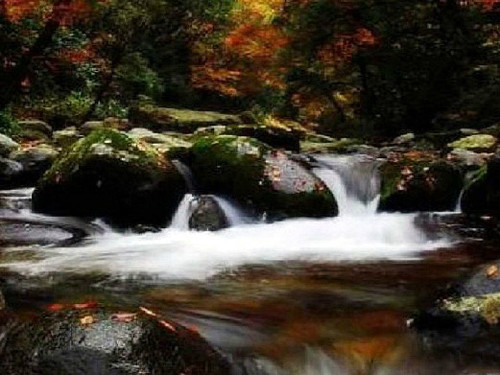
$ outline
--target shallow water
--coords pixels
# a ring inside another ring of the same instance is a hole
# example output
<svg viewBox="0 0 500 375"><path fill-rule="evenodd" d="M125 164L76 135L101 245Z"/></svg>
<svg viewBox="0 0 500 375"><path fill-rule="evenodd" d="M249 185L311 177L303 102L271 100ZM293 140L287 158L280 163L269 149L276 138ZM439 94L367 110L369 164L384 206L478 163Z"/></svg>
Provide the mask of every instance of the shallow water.
<svg viewBox="0 0 500 375"><path fill-rule="evenodd" d="M0 278L10 309L23 316L49 309L53 303L70 303L94 300L103 305L118 306L123 309L145 306L195 329L234 362L240 374L257 375L291 374L295 375L420 374L500 374L499 363L464 359L464 354L450 353L446 348L429 351L425 344L408 326L407 322L417 311L430 305L444 288L478 265L499 257L497 244L451 235L437 217L403 214L377 214L375 210L377 178L369 164L360 172L356 161L324 159L316 171L339 197L340 217L324 219L297 219L274 223L249 222L238 207L217 196L233 227L217 232L193 232L186 230L192 196L187 196L180 206L172 227L157 233L136 234L115 232L98 221L90 225L77 220L50 218L33 214L28 210L2 210L2 217L14 216L19 220L54 225L77 226L88 233L86 238L70 245L45 245L7 244L0 248ZM0 192L8 200L30 192ZM361 179L364 183L354 190L351 186Z"/></svg>

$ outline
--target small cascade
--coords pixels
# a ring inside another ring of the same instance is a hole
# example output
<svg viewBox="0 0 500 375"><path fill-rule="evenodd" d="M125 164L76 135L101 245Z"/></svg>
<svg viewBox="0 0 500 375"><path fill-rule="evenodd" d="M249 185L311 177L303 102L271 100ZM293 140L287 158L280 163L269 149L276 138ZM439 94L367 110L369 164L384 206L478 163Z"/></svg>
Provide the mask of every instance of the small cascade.
<svg viewBox="0 0 500 375"><path fill-rule="evenodd" d="M457 202L455 208L454 213L462 213L461 205L463 196L465 191L465 189L462 189L457 200Z"/></svg>
<svg viewBox="0 0 500 375"><path fill-rule="evenodd" d="M172 219L171 223L170 228L182 230L189 230L189 219L194 209L195 202L196 198L193 194L189 193L185 195L180 203L178 208Z"/></svg>
<svg viewBox="0 0 500 375"><path fill-rule="evenodd" d="M191 192L191 193L196 191L196 185L194 177L191 170L188 166L177 159L173 160L172 161L172 162L182 176L186 183L189 192Z"/></svg>
<svg viewBox="0 0 500 375"><path fill-rule="evenodd" d="M368 156L364 155L343 156L329 155L315 157L318 162L314 172L320 179L322 179L335 196L339 209L339 215L352 215L375 214L377 209L380 197L380 187L379 162Z"/></svg>
<svg viewBox="0 0 500 375"><path fill-rule="evenodd" d="M219 205L225 214L228 220L230 226L236 226L248 223L251 221L240 209L227 199L214 195L213 197Z"/></svg>

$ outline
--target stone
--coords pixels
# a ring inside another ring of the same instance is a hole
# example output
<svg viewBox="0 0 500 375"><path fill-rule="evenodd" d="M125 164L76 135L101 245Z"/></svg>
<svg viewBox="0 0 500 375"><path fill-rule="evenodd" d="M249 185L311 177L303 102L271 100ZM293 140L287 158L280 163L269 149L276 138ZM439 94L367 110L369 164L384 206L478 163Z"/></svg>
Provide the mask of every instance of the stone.
<svg viewBox="0 0 500 375"><path fill-rule="evenodd" d="M193 230L202 231L217 231L229 227L229 222L223 210L218 203L216 199L208 195L203 195L195 198L194 208L189 219L189 228Z"/></svg>
<svg viewBox="0 0 500 375"><path fill-rule="evenodd" d="M18 143L17 143L7 136L2 134L0 134L0 157L3 156L8 156L12 151L16 150L20 147Z"/></svg>
<svg viewBox="0 0 500 375"><path fill-rule="evenodd" d="M76 127L72 126L58 131L53 132L53 140L56 145L62 148L68 147L72 145L84 136L80 134Z"/></svg>
<svg viewBox="0 0 500 375"><path fill-rule="evenodd" d="M462 149L475 152L494 152L498 144L498 139L492 135L486 134L477 134L462 138L454 142L448 144L449 147L453 149Z"/></svg>

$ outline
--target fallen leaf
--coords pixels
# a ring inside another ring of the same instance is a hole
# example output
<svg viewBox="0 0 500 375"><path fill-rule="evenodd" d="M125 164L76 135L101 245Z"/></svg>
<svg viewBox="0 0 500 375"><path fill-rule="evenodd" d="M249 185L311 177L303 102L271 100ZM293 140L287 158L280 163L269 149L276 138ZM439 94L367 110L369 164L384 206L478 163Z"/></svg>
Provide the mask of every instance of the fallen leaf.
<svg viewBox="0 0 500 375"><path fill-rule="evenodd" d="M487 278L492 279L494 279L498 277L499 275L499 270L497 266L495 265L490 265L486 270L486 274Z"/></svg>
<svg viewBox="0 0 500 375"><path fill-rule="evenodd" d="M150 316L156 317L158 315L156 314L152 311L146 308L141 306L139 309L146 314Z"/></svg>
<svg viewBox="0 0 500 375"><path fill-rule="evenodd" d="M176 332L176 328L172 325L164 320L161 320L158 322L168 329L174 332Z"/></svg>
<svg viewBox="0 0 500 375"><path fill-rule="evenodd" d="M110 319L120 322L128 323L131 322L136 319L137 314L131 313L116 313L118 314L113 314Z"/></svg>
<svg viewBox="0 0 500 375"><path fill-rule="evenodd" d="M49 311L56 312L61 310L65 308L65 305L61 304L52 304L47 307L47 308Z"/></svg>
<svg viewBox="0 0 500 375"><path fill-rule="evenodd" d="M94 323L95 323L96 320L95 319L91 314L80 319L80 323L83 325L90 325Z"/></svg>

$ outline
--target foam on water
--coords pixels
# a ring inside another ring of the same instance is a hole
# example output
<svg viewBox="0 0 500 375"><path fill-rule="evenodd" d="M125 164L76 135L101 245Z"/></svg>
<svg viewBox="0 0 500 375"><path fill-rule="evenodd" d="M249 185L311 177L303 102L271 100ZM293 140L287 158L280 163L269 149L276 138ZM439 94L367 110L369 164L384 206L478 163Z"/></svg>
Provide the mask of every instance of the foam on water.
<svg viewBox="0 0 500 375"><path fill-rule="evenodd" d="M188 230L188 220L194 204L194 196L188 193L182 201L170 227L158 233L126 234L109 231L94 236L79 246L67 248L48 248L40 250L45 255L44 259L7 264L10 268L29 273L41 273L58 271L87 272L97 270L123 275L146 273L169 279L203 279L219 272L247 264L267 264L284 261L301 261L322 262L417 259L420 253L448 245L446 238L430 240L415 224L415 214L376 213L380 184L376 162L357 157L321 157L315 171L325 182L337 198L340 214L337 218L313 219L294 219L273 223L249 223L239 209L220 197L215 197L226 214L232 227L218 232L197 232Z"/></svg>

